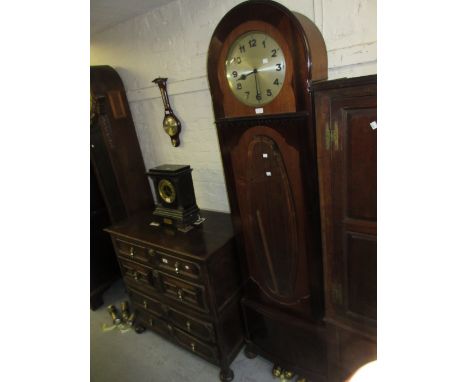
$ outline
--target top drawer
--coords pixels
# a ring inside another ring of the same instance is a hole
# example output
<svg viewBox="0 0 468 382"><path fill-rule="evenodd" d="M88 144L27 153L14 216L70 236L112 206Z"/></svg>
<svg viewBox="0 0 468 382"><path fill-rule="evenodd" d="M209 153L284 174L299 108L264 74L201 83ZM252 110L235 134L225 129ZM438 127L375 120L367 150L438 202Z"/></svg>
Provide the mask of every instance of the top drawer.
<svg viewBox="0 0 468 382"><path fill-rule="evenodd" d="M168 254L163 251L159 250L150 250L151 261L155 266L161 270L184 277L184 276L189 278L196 279L200 278L200 269L198 264L185 260L181 260L181 259Z"/></svg>
<svg viewBox="0 0 468 382"><path fill-rule="evenodd" d="M115 239L116 247L117 245L118 255L122 258L129 259L153 266L159 269L178 276L182 278L191 279L195 280L200 278L200 266L194 262L183 260L162 250L157 249L147 248L142 245L133 243L120 239Z"/></svg>
<svg viewBox="0 0 468 382"><path fill-rule="evenodd" d="M124 241L120 239L116 239L115 241L117 248L119 256L133 260L136 260L144 263L148 263L147 249L143 246L128 242Z"/></svg>

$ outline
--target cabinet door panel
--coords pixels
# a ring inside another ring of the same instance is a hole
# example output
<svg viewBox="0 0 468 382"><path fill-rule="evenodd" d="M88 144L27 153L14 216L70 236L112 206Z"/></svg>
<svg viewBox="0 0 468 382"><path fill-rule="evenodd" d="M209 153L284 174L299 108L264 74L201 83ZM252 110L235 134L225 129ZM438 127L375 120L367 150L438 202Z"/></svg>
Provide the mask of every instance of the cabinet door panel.
<svg viewBox="0 0 468 382"><path fill-rule="evenodd" d="M322 234L324 246L324 261L326 289L326 319L331 322L347 326L368 334L375 335L377 312L376 273L377 257L376 232L377 206L377 130L371 127L371 122L377 121L376 83L319 91L315 93L317 128L318 162L322 220Z"/></svg>
<svg viewBox="0 0 468 382"><path fill-rule="evenodd" d="M377 190L377 173L376 169L377 161L376 131L370 128L370 123L376 120L376 108L342 109L341 125L347 127L342 130L344 137L344 141L345 161L343 171L347 204L346 207L346 216L350 218L375 221L377 216L376 202ZM372 98L365 101L372 103ZM338 109L336 117L340 117Z"/></svg>
<svg viewBox="0 0 468 382"><path fill-rule="evenodd" d="M376 305L377 293L376 286L376 241L375 237L355 234L351 233L346 233L346 239L345 260L347 264L346 271L347 282L346 289L348 293L346 297L346 306L348 314L359 316L376 320L377 316Z"/></svg>

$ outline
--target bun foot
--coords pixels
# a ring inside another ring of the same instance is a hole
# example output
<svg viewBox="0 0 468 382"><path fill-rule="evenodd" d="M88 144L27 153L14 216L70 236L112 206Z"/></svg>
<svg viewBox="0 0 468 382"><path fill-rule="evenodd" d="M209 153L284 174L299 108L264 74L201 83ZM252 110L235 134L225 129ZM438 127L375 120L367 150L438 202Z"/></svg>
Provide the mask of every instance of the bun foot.
<svg viewBox="0 0 468 382"><path fill-rule="evenodd" d="M233 371L229 368L225 369L221 369L219 376L220 380L223 382L229 382L233 380L234 379L234 375Z"/></svg>
<svg viewBox="0 0 468 382"><path fill-rule="evenodd" d="M281 377L286 380L290 380L294 377L295 373L291 371L283 370L282 376Z"/></svg>
<svg viewBox="0 0 468 382"><path fill-rule="evenodd" d="M102 294L94 294L96 295L92 295L90 299L90 306L91 310L95 311L96 310L101 306L104 304Z"/></svg>
<svg viewBox="0 0 468 382"><path fill-rule="evenodd" d="M277 378L280 378L282 374L283 370L280 365L276 365L276 363L273 367L272 371L272 375Z"/></svg>
<svg viewBox="0 0 468 382"><path fill-rule="evenodd" d="M136 325L134 329L136 333L140 334L146 331L146 327L143 327L145 326L138 324L140 325Z"/></svg>
<svg viewBox="0 0 468 382"><path fill-rule="evenodd" d="M244 354L247 358L252 359L256 357L258 355L254 352L253 352L251 348L247 345L244 349Z"/></svg>

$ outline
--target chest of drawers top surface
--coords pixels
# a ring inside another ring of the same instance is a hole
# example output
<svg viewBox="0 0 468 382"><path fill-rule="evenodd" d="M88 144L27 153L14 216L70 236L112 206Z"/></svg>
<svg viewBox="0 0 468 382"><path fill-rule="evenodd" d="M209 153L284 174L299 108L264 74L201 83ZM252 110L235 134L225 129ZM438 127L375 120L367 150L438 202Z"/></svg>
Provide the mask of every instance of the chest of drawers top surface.
<svg viewBox="0 0 468 382"><path fill-rule="evenodd" d="M126 220L116 224L106 229L108 233L123 240L137 241L143 244L163 249L170 249L172 252L203 261L207 260L212 254L222 247L233 238L234 232L230 215L225 213L203 210L199 214L206 219L200 226L196 226L190 231L185 233L171 227L161 226L157 227L151 224L154 220L153 216L151 211L146 211L133 216Z"/></svg>

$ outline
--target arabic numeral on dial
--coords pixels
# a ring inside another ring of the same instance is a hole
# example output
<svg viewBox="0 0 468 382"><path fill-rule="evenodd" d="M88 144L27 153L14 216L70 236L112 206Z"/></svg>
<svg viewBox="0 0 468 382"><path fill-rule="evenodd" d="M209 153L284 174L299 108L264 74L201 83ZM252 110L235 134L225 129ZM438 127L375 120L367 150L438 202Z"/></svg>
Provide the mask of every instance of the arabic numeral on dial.
<svg viewBox="0 0 468 382"><path fill-rule="evenodd" d="M276 71L281 71L282 67L282 65L280 64L276 64Z"/></svg>
<svg viewBox="0 0 468 382"><path fill-rule="evenodd" d="M256 47L256 39L252 39L250 40L249 41L249 45L252 49L252 47Z"/></svg>
<svg viewBox="0 0 468 382"><path fill-rule="evenodd" d="M248 99L250 94L250 92L248 91L245 92L246 96L246 99Z"/></svg>
<svg viewBox="0 0 468 382"><path fill-rule="evenodd" d="M275 85L279 86L279 82L278 78L276 78L273 83Z"/></svg>
<svg viewBox="0 0 468 382"><path fill-rule="evenodd" d="M237 71L233 71L232 74L233 77L236 78L237 78L238 74Z"/></svg>
<svg viewBox="0 0 468 382"><path fill-rule="evenodd" d="M240 64L242 62L241 57L234 57L231 59L231 63L235 63Z"/></svg>
<svg viewBox="0 0 468 382"><path fill-rule="evenodd" d="M244 53L245 51L245 46L244 45L240 45L239 47L240 53Z"/></svg>
<svg viewBox="0 0 468 382"><path fill-rule="evenodd" d="M272 92L271 89L267 89L267 93L266 91L267 96L271 96L270 97L272 96Z"/></svg>
<svg viewBox="0 0 468 382"><path fill-rule="evenodd" d="M257 94L256 97L256 98L259 102L262 98L261 94Z"/></svg>
<svg viewBox="0 0 468 382"><path fill-rule="evenodd" d="M262 43L264 48L266 48L266 40L263 40Z"/></svg>
<svg viewBox="0 0 468 382"><path fill-rule="evenodd" d="M277 49L273 49L271 50L272 54L271 57L277 57Z"/></svg>
<svg viewBox="0 0 468 382"><path fill-rule="evenodd" d="M237 83L236 88L240 90L242 89L242 84L241 83Z"/></svg>

